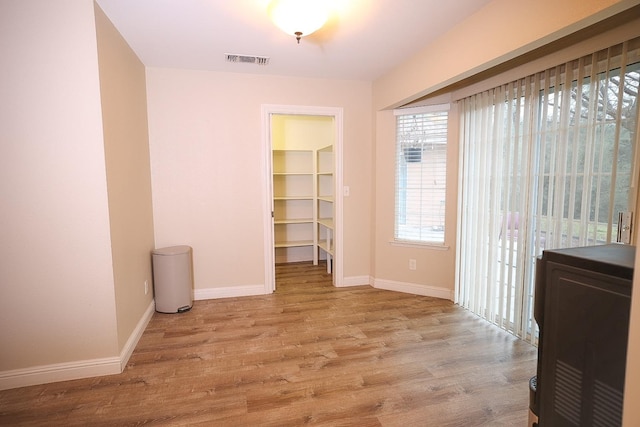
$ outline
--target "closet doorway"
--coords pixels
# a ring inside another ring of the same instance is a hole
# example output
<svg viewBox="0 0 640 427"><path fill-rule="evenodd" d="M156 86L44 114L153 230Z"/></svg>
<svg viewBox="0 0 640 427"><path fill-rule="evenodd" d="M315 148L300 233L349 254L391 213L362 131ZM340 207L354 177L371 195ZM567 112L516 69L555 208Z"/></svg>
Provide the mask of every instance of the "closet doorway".
<svg viewBox="0 0 640 427"><path fill-rule="evenodd" d="M331 273L334 286L340 286L343 281L342 264L342 108L284 106L263 106L263 120L265 172L265 294L276 290L275 263L309 262L326 265L327 272Z"/></svg>

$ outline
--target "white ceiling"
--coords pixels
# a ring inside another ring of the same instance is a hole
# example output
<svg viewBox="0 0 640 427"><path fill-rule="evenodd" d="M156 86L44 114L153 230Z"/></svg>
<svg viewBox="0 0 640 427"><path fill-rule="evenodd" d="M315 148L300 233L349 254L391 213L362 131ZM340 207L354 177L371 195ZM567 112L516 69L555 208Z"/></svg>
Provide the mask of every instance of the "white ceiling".
<svg viewBox="0 0 640 427"><path fill-rule="evenodd" d="M286 35L271 22L266 11L270 0L96 0L100 6L146 66L323 78L373 81L415 53L452 27L481 8L492 0L324 0L333 5L331 18L324 28L306 37L297 45L294 37ZM265 66L242 63L228 63L224 57L228 53L270 57L270 63Z"/></svg>

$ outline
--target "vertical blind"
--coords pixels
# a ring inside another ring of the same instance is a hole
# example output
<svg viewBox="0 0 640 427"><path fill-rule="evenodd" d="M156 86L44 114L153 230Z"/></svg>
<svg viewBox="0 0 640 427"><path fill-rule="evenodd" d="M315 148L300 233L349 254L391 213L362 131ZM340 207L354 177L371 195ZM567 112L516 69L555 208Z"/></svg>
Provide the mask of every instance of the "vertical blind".
<svg viewBox="0 0 640 427"><path fill-rule="evenodd" d="M534 269L536 257L545 249L604 244L615 238L617 212L631 210L635 204L638 177L634 169L636 155L638 86L640 73L640 38L638 38L461 100L461 155L456 282L456 302L514 334L535 343L538 331L533 316Z"/></svg>
<svg viewBox="0 0 640 427"><path fill-rule="evenodd" d="M396 142L396 189L395 212L395 239L400 241L434 243L444 243L445 198L446 188L446 165L448 105L411 109L409 113L400 109L396 113L397 135Z"/></svg>

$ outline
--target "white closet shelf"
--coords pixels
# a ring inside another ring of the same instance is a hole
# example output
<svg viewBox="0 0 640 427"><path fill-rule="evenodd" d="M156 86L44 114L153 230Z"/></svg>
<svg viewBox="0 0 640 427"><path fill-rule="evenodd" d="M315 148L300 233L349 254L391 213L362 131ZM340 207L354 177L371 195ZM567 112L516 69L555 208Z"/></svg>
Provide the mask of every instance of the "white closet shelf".
<svg viewBox="0 0 640 427"><path fill-rule="evenodd" d="M318 218L318 223L322 225L327 228L332 229L334 228L333 221L333 219L331 218L320 218L319 220Z"/></svg>
<svg viewBox="0 0 640 427"><path fill-rule="evenodd" d="M278 219L274 220L274 224L299 224L312 223L314 222L313 218L300 218L296 219Z"/></svg>
<svg viewBox="0 0 640 427"><path fill-rule="evenodd" d="M312 258L313 263L317 264L320 257L320 250L326 253L328 274L331 270L331 259L334 253L333 240L334 224L333 219L334 181L333 146L329 145L320 149L310 150L298 150L294 149L274 150L272 169L273 174L274 226L275 248L280 248L281 258L296 257ZM314 249L310 252L306 249L285 252L283 248L310 248Z"/></svg>
<svg viewBox="0 0 640 427"><path fill-rule="evenodd" d="M313 246L315 241L311 240L306 240L304 241L291 241L279 242L275 242L275 247L278 248L294 247Z"/></svg>
<svg viewBox="0 0 640 427"><path fill-rule="evenodd" d="M320 248L329 254L333 256L334 254L333 247L333 243L330 248L326 243L325 241L320 241L322 242L318 242L318 247Z"/></svg>
<svg viewBox="0 0 640 427"><path fill-rule="evenodd" d="M313 176L313 172L274 172L273 175L276 176Z"/></svg>
<svg viewBox="0 0 640 427"><path fill-rule="evenodd" d="M274 200L285 200L283 201L292 200L313 200L315 196L309 195L311 196L274 196Z"/></svg>

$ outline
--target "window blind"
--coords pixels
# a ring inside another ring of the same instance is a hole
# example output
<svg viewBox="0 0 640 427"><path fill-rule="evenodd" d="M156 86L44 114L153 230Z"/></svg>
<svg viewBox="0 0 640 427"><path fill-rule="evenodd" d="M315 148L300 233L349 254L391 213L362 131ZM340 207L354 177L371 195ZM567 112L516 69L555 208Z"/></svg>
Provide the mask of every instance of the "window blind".
<svg viewBox="0 0 640 427"><path fill-rule="evenodd" d="M638 177L634 169L636 157L638 84L640 80L640 38L630 41L461 100L461 167L456 278L456 302L499 326L535 343L538 331L533 316L535 258L545 249L601 244L611 242L616 234L615 218L618 210L632 210L635 205Z"/></svg>
<svg viewBox="0 0 640 427"><path fill-rule="evenodd" d="M396 189L395 212L395 240L400 241L423 243L444 243L447 141L448 115L448 106L430 106L432 107L396 111L397 134L396 143Z"/></svg>

